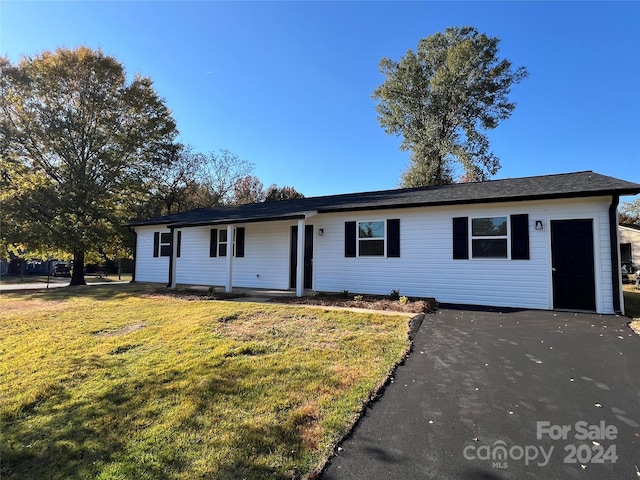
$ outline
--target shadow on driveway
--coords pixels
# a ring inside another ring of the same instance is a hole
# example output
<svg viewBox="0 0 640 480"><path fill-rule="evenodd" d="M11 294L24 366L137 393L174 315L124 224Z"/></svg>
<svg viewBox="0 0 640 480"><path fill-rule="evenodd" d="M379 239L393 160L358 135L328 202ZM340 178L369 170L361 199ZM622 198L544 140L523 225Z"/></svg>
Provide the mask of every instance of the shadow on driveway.
<svg viewBox="0 0 640 480"><path fill-rule="evenodd" d="M640 337L631 331L626 317L561 312L475 309L448 307L426 317L414 340L413 351L379 400L371 406L322 475L323 479L632 479L640 467Z"/></svg>

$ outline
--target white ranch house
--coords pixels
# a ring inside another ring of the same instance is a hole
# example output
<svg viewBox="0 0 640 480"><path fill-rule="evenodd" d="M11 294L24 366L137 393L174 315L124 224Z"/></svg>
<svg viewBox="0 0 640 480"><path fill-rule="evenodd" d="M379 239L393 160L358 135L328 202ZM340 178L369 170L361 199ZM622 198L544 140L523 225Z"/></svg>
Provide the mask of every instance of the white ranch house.
<svg viewBox="0 0 640 480"><path fill-rule="evenodd" d="M134 281L164 283L173 288L179 285L223 286L228 293L235 287L293 290L301 297L306 291L387 294L394 289L407 296L432 297L445 303L541 309L569 309L611 314L624 311L621 283L617 208L619 196L640 193L640 185L588 171L583 172L472 183L326 196L266 203L200 209L168 216L129 223L136 236Z"/></svg>

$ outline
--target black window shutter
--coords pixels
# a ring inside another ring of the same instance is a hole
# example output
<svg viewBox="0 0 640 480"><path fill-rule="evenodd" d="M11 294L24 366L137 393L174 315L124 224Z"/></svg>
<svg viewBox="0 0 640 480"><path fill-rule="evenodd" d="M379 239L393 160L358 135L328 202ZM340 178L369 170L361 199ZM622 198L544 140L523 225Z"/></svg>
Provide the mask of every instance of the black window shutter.
<svg viewBox="0 0 640 480"><path fill-rule="evenodd" d="M457 217L453 219L453 259L469 259L468 228L468 217Z"/></svg>
<svg viewBox="0 0 640 480"><path fill-rule="evenodd" d="M245 227L237 227L236 230L236 257L244 257L245 237Z"/></svg>
<svg viewBox="0 0 640 480"><path fill-rule="evenodd" d="M210 232L210 257L216 257L217 255L217 248L218 230L216 229L211 229Z"/></svg>
<svg viewBox="0 0 640 480"><path fill-rule="evenodd" d="M511 258L514 260L530 260L529 247L529 227L528 214L521 214L519 215L511 215Z"/></svg>
<svg viewBox="0 0 640 480"><path fill-rule="evenodd" d="M179 258L181 254L181 231L178 231L177 234L177 255L176 253L177 258Z"/></svg>
<svg viewBox="0 0 640 480"><path fill-rule="evenodd" d="M160 232L154 232L154 239L153 256L158 258L159 254L160 236Z"/></svg>
<svg viewBox="0 0 640 480"><path fill-rule="evenodd" d="M400 219L387 219L387 257L400 257Z"/></svg>
<svg viewBox="0 0 640 480"><path fill-rule="evenodd" d="M345 257L356 257L356 224L355 220L350 222L345 222Z"/></svg>

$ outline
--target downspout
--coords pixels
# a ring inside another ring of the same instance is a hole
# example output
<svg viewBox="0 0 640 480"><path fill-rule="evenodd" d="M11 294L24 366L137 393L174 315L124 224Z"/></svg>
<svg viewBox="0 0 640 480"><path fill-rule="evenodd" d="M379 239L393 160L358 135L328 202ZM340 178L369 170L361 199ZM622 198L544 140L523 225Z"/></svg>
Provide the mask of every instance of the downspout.
<svg viewBox="0 0 640 480"><path fill-rule="evenodd" d="M135 277L136 275L137 250L137 233L133 227L129 226L128 227L129 232L133 233L134 237L133 250L133 262L132 275L132 279L130 283L135 283L136 281Z"/></svg>
<svg viewBox="0 0 640 480"><path fill-rule="evenodd" d="M612 202L609 208L610 246L611 256L612 277L613 297L613 306L615 314L622 314L621 299L621 291L620 287L621 283L621 268L619 258L618 224L617 208L619 203L619 196L614 194L612 197Z"/></svg>

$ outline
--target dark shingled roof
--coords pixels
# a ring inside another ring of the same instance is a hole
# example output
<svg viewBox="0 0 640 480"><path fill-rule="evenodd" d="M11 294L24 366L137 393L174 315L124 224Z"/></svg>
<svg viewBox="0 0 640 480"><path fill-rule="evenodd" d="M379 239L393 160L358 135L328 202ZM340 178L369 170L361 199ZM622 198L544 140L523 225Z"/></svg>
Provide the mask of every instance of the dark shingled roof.
<svg viewBox="0 0 640 480"><path fill-rule="evenodd" d="M640 225L624 223L619 225L622 227L624 227L640 231Z"/></svg>
<svg viewBox="0 0 640 480"><path fill-rule="evenodd" d="M198 209L178 214L131 222L129 226L165 224L177 227L237 223L304 218L306 213L315 212L322 213L427 206L457 205L560 198L571 198L607 195L631 195L640 193L640 185L589 171L573 173L508 179L479 182L356 193L241 205L225 206Z"/></svg>

